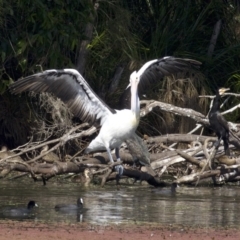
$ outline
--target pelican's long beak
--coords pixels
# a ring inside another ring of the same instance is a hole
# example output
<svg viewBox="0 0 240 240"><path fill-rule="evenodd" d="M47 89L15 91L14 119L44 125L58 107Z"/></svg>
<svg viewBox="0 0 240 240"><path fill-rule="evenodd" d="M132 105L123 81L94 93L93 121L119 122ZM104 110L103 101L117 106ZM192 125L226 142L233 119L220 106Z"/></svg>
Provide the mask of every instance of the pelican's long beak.
<svg viewBox="0 0 240 240"><path fill-rule="evenodd" d="M132 81L131 82L130 86L131 84L131 109L133 113L138 114L139 110L139 104L138 89L138 81L139 80L135 79Z"/></svg>

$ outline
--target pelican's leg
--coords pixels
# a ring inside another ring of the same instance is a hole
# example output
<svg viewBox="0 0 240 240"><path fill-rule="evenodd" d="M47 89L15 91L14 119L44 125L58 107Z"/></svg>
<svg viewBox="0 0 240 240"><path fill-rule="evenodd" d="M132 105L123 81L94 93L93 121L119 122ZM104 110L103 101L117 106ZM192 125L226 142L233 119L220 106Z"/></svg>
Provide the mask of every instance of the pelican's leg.
<svg viewBox="0 0 240 240"><path fill-rule="evenodd" d="M124 167L122 165L119 165L115 166L115 168L116 172L117 171L119 179L122 175L124 170ZM116 154L117 161L121 161L119 153L119 148L116 148L115 151L115 156Z"/></svg>
<svg viewBox="0 0 240 240"><path fill-rule="evenodd" d="M114 167L116 168L115 169L118 174L117 173L117 178L120 178L123 173L124 168L123 167L122 165L118 165ZM114 161L112 157L110 148L106 148L107 151L109 156L110 162L113 163ZM119 154L119 149L117 148L116 147L115 152L117 159L117 161L120 161L121 160Z"/></svg>
<svg viewBox="0 0 240 240"><path fill-rule="evenodd" d="M114 161L112 157L110 148L106 147L107 152L111 163L115 162Z"/></svg>

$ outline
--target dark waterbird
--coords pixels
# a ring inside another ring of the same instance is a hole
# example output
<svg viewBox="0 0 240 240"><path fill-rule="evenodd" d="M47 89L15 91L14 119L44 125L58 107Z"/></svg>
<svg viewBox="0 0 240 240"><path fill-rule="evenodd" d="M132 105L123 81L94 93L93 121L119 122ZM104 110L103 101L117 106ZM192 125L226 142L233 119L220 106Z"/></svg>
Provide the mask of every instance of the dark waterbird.
<svg viewBox="0 0 240 240"><path fill-rule="evenodd" d="M34 207L38 207L38 206L35 202L35 201L30 200L27 206L28 207L12 208L8 208L3 210L2 214L7 217L11 217L24 218L30 216Z"/></svg>
<svg viewBox="0 0 240 240"><path fill-rule="evenodd" d="M225 119L221 114L220 112L220 108L221 102L220 103L221 97L221 95L230 89L228 88L221 88L216 91L216 95L213 101L213 104L211 109L209 113L209 119L210 127L216 134L218 138L218 141L215 142L214 145L216 148L216 150L219 146L222 139L224 143L224 147L225 153L226 155L230 156L229 141L229 128L228 123Z"/></svg>
<svg viewBox="0 0 240 240"><path fill-rule="evenodd" d="M68 212L75 211L79 211L83 209L83 200L82 198L78 198L77 200L77 204L58 204L55 206L55 210L57 211Z"/></svg>

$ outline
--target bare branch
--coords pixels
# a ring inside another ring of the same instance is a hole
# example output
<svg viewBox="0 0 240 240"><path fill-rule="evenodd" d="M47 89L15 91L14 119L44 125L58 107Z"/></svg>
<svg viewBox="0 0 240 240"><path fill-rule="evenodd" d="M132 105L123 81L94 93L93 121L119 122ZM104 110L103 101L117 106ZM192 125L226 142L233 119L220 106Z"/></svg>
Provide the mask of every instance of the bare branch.
<svg viewBox="0 0 240 240"><path fill-rule="evenodd" d="M85 30L85 38L81 43L76 66L77 70L82 74L83 74L85 68L85 64L87 59L88 51L87 46L90 42L92 39L94 25L93 25L96 15L97 10L99 6L99 5L98 1L88 0L93 3L93 8L96 14L90 13L89 17L89 21L86 25Z"/></svg>
<svg viewBox="0 0 240 240"><path fill-rule="evenodd" d="M197 122L202 124L206 126L209 126L209 122L204 115L194 110L187 108L176 107L176 106L170 104L157 101L153 100L145 100L140 103L145 105L145 107L141 109L141 114L140 112L141 117L145 116L146 115L154 109L152 108L158 107L162 110L177 115L188 117L196 121Z"/></svg>

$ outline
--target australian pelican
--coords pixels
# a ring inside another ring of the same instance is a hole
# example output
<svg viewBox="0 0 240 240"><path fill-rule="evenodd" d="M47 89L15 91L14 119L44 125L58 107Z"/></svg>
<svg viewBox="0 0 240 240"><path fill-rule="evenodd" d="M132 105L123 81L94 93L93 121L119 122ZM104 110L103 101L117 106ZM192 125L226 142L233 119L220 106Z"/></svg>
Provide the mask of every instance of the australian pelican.
<svg viewBox="0 0 240 240"><path fill-rule="evenodd" d="M130 82L128 88L131 87L131 109L115 110L106 105L96 94L77 70L72 69L54 70L47 70L18 80L10 86L10 91L13 93L18 94L25 91L44 92L48 92L52 93L62 100L70 109L76 117L91 124L100 124L101 128L97 137L90 143L85 152L88 153L101 150L107 150L110 161L114 162L111 153L111 149L115 149L116 158L120 162L119 149L120 145L134 133L139 124L140 112L140 106L138 92L138 87L145 88L150 84L160 80L162 77L194 67L198 68L201 63L195 60L182 58L168 57L147 61L138 71L134 71L130 76ZM123 172L123 167L119 165L115 167L120 177Z"/></svg>

